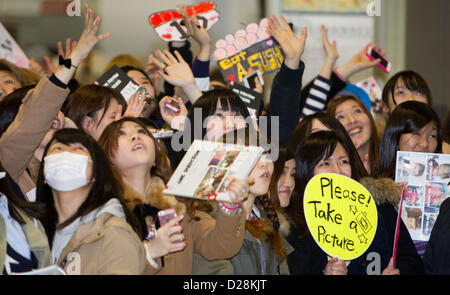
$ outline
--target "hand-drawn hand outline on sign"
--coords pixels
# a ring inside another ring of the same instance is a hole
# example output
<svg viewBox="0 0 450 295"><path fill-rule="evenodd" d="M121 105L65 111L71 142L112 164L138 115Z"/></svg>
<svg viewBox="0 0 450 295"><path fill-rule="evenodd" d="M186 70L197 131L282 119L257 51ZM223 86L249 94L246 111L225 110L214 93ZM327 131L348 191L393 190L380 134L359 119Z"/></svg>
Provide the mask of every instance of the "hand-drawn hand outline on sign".
<svg viewBox="0 0 450 295"><path fill-rule="evenodd" d="M362 255L370 246L374 238L378 222L377 209L375 204L369 192L360 184L354 180L342 175L330 173L316 175L309 181L305 189L303 202L305 217L310 232L316 242L322 250L332 257L338 257L344 260L352 260Z"/></svg>
<svg viewBox="0 0 450 295"><path fill-rule="evenodd" d="M149 22L154 28L159 37L165 41L182 41L187 39L187 31L183 17L178 10L169 10L155 13L149 16ZM217 10L215 10L215 3L211 2L203 2L187 8L188 17L196 15L200 25L208 31L219 19L219 14Z"/></svg>

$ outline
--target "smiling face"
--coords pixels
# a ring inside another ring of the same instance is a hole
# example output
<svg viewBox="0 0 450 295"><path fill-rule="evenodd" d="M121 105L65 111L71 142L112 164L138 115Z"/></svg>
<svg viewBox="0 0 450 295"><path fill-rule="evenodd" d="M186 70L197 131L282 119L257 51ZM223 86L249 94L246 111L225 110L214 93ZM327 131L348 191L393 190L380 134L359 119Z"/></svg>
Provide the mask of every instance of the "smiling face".
<svg viewBox="0 0 450 295"><path fill-rule="evenodd" d="M370 143L371 133L371 124L370 119L359 104L353 99L348 99L340 104L336 107L335 116L345 128L351 139L353 143L357 149L365 146Z"/></svg>
<svg viewBox="0 0 450 295"><path fill-rule="evenodd" d="M257 164L249 176L249 181L255 183L250 186L250 193L255 196L259 196L264 195L268 193L271 180L274 169L274 165L272 161L268 160L263 157L261 157Z"/></svg>
<svg viewBox="0 0 450 295"><path fill-rule="evenodd" d="M22 87L23 86L9 71L5 71L4 70L0 71L0 101L6 96L13 92L15 90Z"/></svg>
<svg viewBox="0 0 450 295"><path fill-rule="evenodd" d="M281 208L284 208L289 206L291 196L293 191L295 187L295 180L294 178L295 174L296 164L294 159L291 159L285 162L282 174L279 179L277 185L278 196Z"/></svg>
<svg viewBox="0 0 450 295"><path fill-rule="evenodd" d="M406 133L401 135L399 141L399 150L402 151L421 152L434 153L436 150L438 142L438 131L435 121L430 122L421 129L418 130L411 133Z"/></svg>
<svg viewBox="0 0 450 295"><path fill-rule="evenodd" d="M118 142L117 149L113 154L111 161L119 170L124 170L140 166L144 166L149 169L154 165L156 157L155 145L147 130L135 122L124 121L118 133L117 144Z"/></svg>
<svg viewBox="0 0 450 295"><path fill-rule="evenodd" d="M338 143L335 148L333 154L327 159L324 158L318 162L314 168L314 175L322 173L334 173L350 177L352 176L350 161L347 153L341 144Z"/></svg>

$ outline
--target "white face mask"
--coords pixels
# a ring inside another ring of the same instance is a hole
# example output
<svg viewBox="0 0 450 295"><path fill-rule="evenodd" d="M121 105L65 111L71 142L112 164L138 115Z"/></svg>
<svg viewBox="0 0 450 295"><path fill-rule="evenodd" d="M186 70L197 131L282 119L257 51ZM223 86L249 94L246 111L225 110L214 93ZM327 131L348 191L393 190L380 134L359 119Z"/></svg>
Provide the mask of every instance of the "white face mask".
<svg viewBox="0 0 450 295"><path fill-rule="evenodd" d="M86 177L86 170L88 162L91 162L87 156L68 152L63 152L57 154L46 156L44 159L44 172L46 181L49 186L58 191L73 191L89 183Z"/></svg>

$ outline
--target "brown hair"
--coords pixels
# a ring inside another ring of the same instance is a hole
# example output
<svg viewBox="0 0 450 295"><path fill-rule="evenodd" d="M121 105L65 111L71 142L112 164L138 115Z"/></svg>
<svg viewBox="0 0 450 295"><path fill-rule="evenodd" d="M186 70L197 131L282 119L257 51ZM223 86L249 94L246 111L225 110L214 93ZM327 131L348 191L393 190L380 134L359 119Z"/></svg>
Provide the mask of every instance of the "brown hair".
<svg viewBox="0 0 450 295"><path fill-rule="evenodd" d="M326 112L334 117L337 107L344 102L350 100L357 102L360 107L368 117L370 121L370 128L371 130L369 152L369 163L371 171L367 171L370 173L374 170L376 166L379 161L379 155L380 139L378 133L373 116L367 108L361 101L361 100L355 97L351 96L343 96L334 99L329 102L326 107Z"/></svg>
<svg viewBox="0 0 450 295"><path fill-rule="evenodd" d="M5 59L0 59L0 71L6 71L12 74L16 80L20 83L21 83L21 87L31 84L33 84L28 82L23 74L21 69L16 66Z"/></svg>
<svg viewBox="0 0 450 295"><path fill-rule="evenodd" d="M266 241L271 247L277 255L281 256L283 260L287 258L287 254L284 249L282 239L279 231L280 223L277 211L280 212L278 204L274 203L269 196L275 195L276 187L276 182L274 173L272 173L271 179L269 187L269 191L266 195L258 196L255 200L255 205L262 207L263 211L267 214L267 218L262 218L254 220L246 220L246 228L251 234L262 242L263 240L264 233L267 233L267 237ZM231 137L234 141L235 144L246 145L253 145L257 144L265 149L269 149L271 144L269 138L263 141L263 136L258 130L247 127L244 129L231 131L222 137L222 141L226 143L232 143L227 140ZM254 137L249 134L253 132ZM269 146L265 146L264 143L269 144ZM258 143L254 142L255 139Z"/></svg>
<svg viewBox="0 0 450 295"><path fill-rule="evenodd" d="M105 71L109 70L111 67L115 65L119 67L119 68L125 66L131 66L137 68L144 69L145 67L144 63L138 57L134 55L124 54L119 54L110 60L105 69Z"/></svg>
<svg viewBox="0 0 450 295"><path fill-rule="evenodd" d="M87 116L94 118L97 112L104 108L104 112L98 120L99 124L103 118L108 107L112 99L116 99L118 103L122 105L122 113L125 112L127 105L124 99L118 91L107 87L91 84L90 85L86 85L79 88L72 94L69 97L62 109L62 112L76 124L78 128L83 129L82 126L83 119Z"/></svg>
<svg viewBox="0 0 450 295"><path fill-rule="evenodd" d="M114 155L118 147L118 135L121 128L124 122L131 122L135 123L144 128L147 134L152 140L155 147L155 165L151 169L151 175L160 177L166 184L171 176L171 170L168 164L166 159L167 155L164 153L160 143L155 139L144 124L137 119L133 118L125 117L108 125L105 129L100 138L99 143L105 152L110 162ZM112 164L113 169L118 172L116 167Z"/></svg>

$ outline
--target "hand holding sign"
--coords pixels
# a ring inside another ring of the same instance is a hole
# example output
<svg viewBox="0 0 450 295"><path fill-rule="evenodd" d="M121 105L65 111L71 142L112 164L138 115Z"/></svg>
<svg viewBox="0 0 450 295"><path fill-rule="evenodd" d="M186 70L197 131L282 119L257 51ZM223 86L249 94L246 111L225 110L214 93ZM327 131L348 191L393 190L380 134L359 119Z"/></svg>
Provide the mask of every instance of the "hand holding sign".
<svg viewBox="0 0 450 295"><path fill-rule="evenodd" d="M157 34L165 41L182 41L187 39L189 35L186 26L186 18L194 16L198 19L200 25L203 29L208 30L219 20L219 14L215 9L215 4L212 2L203 2L189 7L181 6L181 10L172 10L164 11L152 14L149 18L150 25L154 27Z"/></svg>
<svg viewBox="0 0 450 295"><path fill-rule="evenodd" d="M369 247L375 235L377 224L377 211L376 206L370 194L364 187L354 180L345 176L336 174L318 174L310 180L305 190L304 197L304 211L308 227L317 244L331 257L337 257L343 260L351 260L356 258L363 254Z"/></svg>

